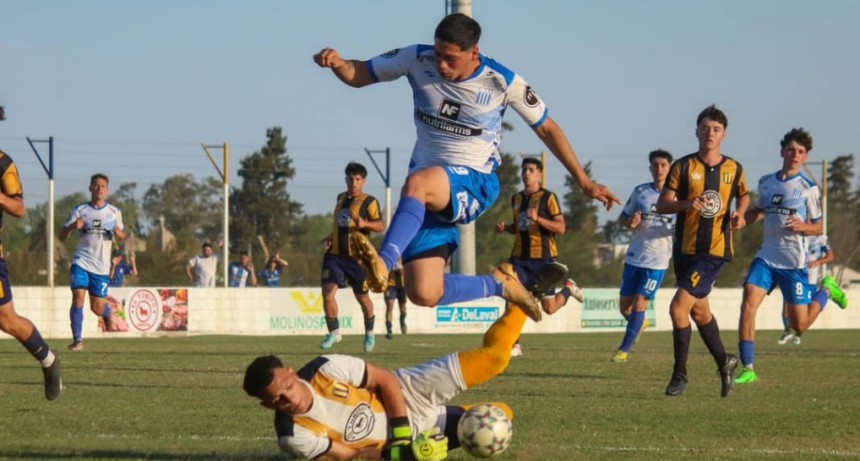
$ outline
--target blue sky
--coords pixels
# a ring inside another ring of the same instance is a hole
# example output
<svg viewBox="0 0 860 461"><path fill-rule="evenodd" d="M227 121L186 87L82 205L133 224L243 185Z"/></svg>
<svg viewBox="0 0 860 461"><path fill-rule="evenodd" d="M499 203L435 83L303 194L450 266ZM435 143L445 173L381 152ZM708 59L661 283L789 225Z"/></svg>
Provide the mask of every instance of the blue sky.
<svg viewBox="0 0 860 461"><path fill-rule="evenodd" d="M357 90L344 85L312 63L312 55L325 46L335 47L347 58L366 59L390 49L415 43L431 43L434 27L444 14L444 1L205 1L87 2L0 0L0 103L6 106L8 120L0 125L0 147L17 159L30 206L46 201L47 179L25 139L54 136L56 144L56 180L58 195L85 190L89 175L99 170L111 176L113 185L136 180L140 192L174 174L216 175L199 144L230 142L234 175L240 158L264 145L266 128L282 126L288 138L288 152L298 172L289 190L309 213L326 213L333 207L336 193L344 188L342 169L347 161L364 161L372 171L367 191L383 199L383 184L363 150L391 147L395 198L404 177L414 137L410 91L405 79ZM714 102L730 117L724 151L744 164L752 188L759 176L779 168L778 141L793 126L807 127L816 139L811 161L856 152L860 102L860 2L852 0L802 1L606 1L602 2L473 0L473 14L484 30L480 49L523 76L547 102L551 114L565 130L583 162L592 161L595 178L626 199L634 185L648 181L646 154L659 146L678 156L695 150L694 125L697 112ZM504 137L503 150L510 153L538 153L544 147L513 111L505 117L516 129ZM549 161L547 187L563 194L564 172L556 160ZM616 209L601 218L616 218Z"/></svg>

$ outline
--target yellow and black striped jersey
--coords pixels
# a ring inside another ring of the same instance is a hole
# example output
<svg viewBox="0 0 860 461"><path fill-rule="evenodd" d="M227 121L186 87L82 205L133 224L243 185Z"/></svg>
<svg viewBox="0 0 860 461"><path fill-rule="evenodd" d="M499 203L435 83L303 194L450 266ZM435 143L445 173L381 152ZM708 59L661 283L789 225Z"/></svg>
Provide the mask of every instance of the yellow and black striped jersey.
<svg viewBox="0 0 860 461"><path fill-rule="evenodd" d="M347 192L343 192L338 195L334 215L335 219L332 236L332 244L329 252L334 255L351 256L349 248L349 233L358 231L356 223L358 217L368 221L376 221L381 219L379 203L372 195L364 194L354 197L350 197ZM368 230L363 230L364 234L369 234Z"/></svg>
<svg viewBox="0 0 860 461"><path fill-rule="evenodd" d="M513 257L536 259L556 258L558 254L555 233L548 230L528 218L527 213L528 208L536 209L540 218L552 219L562 213L556 195L550 191L542 188L531 194L527 194L523 191L513 195L511 199L512 212L515 229L515 240L512 252Z"/></svg>
<svg viewBox="0 0 860 461"><path fill-rule="evenodd" d="M297 371L302 384L310 387L313 393L313 404L307 413L298 416L275 411L275 429L280 447L298 458L313 459L326 453L334 441L357 449L372 447L383 448L388 438L388 421L382 401L377 395L364 388L367 382L366 362L358 358L342 355L324 355L316 358Z"/></svg>
<svg viewBox="0 0 860 461"><path fill-rule="evenodd" d="M733 259L733 249L731 231L731 201L749 194L742 165L726 155L719 164L712 166L705 164L696 152L681 158L674 162L664 187L675 191L677 200L688 200L701 196L706 200L705 209L699 210L691 208L677 215L675 231L674 254L697 255L708 255L729 260Z"/></svg>
<svg viewBox="0 0 860 461"><path fill-rule="evenodd" d="M17 167L12 158L0 149L0 192L9 197L23 197L23 188L18 171ZM0 257L3 257L3 252L2 237L0 237ZM3 211L0 209L0 230L2 230Z"/></svg>

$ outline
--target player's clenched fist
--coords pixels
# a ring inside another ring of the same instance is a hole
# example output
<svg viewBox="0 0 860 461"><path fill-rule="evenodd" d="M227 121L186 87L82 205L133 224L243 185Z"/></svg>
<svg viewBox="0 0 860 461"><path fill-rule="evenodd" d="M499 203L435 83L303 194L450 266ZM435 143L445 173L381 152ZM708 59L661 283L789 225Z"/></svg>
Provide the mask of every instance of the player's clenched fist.
<svg viewBox="0 0 860 461"><path fill-rule="evenodd" d="M344 61L336 50L332 48L325 48L315 55L314 56L314 61L321 67L327 68L331 68L338 67Z"/></svg>

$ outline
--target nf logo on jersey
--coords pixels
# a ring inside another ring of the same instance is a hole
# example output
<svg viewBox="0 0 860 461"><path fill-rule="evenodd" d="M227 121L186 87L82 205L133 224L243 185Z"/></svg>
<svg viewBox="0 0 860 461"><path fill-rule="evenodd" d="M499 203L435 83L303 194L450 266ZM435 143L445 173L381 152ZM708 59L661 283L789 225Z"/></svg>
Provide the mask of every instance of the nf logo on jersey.
<svg viewBox="0 0 860 461"><path fill-rule="evenodd" d="M102 225L102 223L100 219L94 219L92 222L92 227L95 228L100 228Z"/></svg>
<svg viewBox="0 0 860 461"><path fill-rule="evenodd" d="M535 107L539 104L540 100L536 93L531 86L527 86L524 95L524 103L529 107Z"/></svg>
<svg viewBox="0 0 860 461"><path fill-rule="evenodd" d="M447 100L443 100L443 102L440 108L438 115L443 118L454 121L458 121L459 114L462 106L458 103Z"/></svg>
<svg viewBox="0 0 860 461"><path fill-rule="evenodd" d="M399 49L397 48L394 49L382 54L381 57L384 58L391 58L395 56L399 53Z"/></svg>
<svg viewBox="0 0 860 461"><path fill-rule="evenodd" d="M783 200L783 196L779 194L773 196L771 201L773 205L777 205L781 204Z"/></svg>

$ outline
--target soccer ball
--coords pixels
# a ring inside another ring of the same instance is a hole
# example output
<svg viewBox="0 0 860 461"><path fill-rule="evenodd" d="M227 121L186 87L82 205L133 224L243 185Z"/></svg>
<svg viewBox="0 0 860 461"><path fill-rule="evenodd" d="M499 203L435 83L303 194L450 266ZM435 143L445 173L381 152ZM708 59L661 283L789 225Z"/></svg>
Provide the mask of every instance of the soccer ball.
<svg viewBox="0 0 860 461"><path fill-rule="evenodd" d="M503 452L510 446L512 437L512 423L503 410L491 404L480 404L471 408L461 416L457 429L458 438L462 447L473 456L481 458L487 458Z"/></svg>

